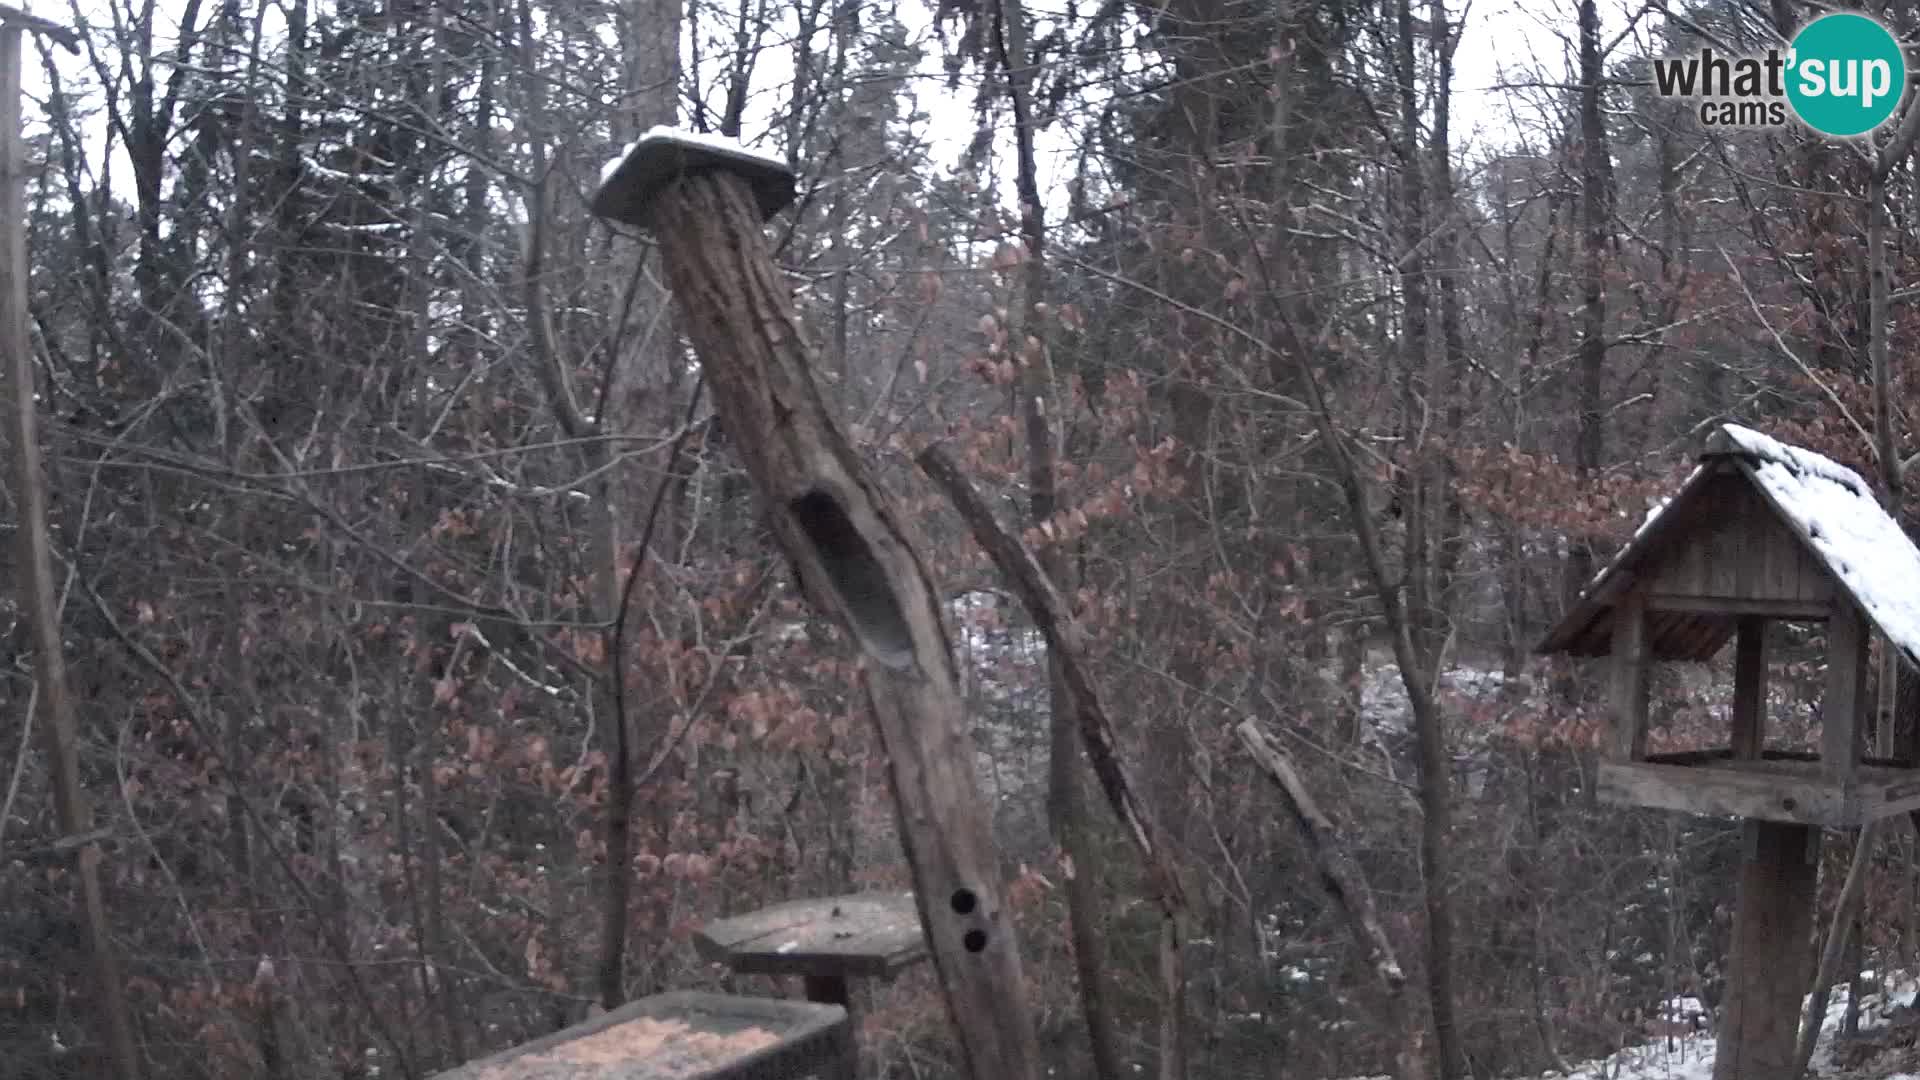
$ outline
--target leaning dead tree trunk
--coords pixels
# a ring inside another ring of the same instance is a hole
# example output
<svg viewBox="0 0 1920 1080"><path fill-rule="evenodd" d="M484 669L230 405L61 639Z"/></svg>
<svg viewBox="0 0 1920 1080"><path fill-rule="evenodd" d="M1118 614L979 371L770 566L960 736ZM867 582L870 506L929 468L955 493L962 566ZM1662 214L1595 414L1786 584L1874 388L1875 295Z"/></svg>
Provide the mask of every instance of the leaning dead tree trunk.
<svg viewBox="0 0 1920 1080"><path fill-rule="evenodd" d="M117 1078L138 1080L140 1062L108 920L99 871L103 856L93 832L93 818L78 766L76 720L67 688L59 605L52 579L47 485L38 436L35 373L29 336L25 204L27 157L21 135L22 36L29 31L55 39L73 53L79 49L72 31L0 4L0 337L7 359L14 497L20 515L16 531L20 603L34 646L33 664L42 735L62 843L72 844L87 935L92 954L101 1032Z"/></svg>
<svg viewBox="0 0 1920 1080"><path fill-rule="evenodd" d="M670 282L722 420L769 515L776 540L796 568L808 599L848 627L861 649L863 681L890 766L902 841L914 878L917 907L971 1073L977 1080L1037 1080L1037 1049L1015 932L1005 908L987 804L980 791L957 676L934 582L892 498L873 482L831 417L810 374L814 359L771 255L761 222L791 200L793 179L786 165L710 138L656 131L641 140L597 194L593 209L603 216L650 227L660 245Z"/></svg>
<svg viewBox="0 0 1920 1080"><path fill-rule="evenodd" d="M1396 1074L1399 1080L1423 1080L1427 1075L1422 1026L1406 997L1406 976L1381 925L1363 875L1341 843L1336 825L1318 806L1285 753L1269 741L1252 720L1237 725L1235 733L1258 765L1270 776L1288 806L1303 843L1318 869L1323 888L1345 916L1351 936L1362 950L1389 1003L1389 1023L1399 1041Z"/></svg>

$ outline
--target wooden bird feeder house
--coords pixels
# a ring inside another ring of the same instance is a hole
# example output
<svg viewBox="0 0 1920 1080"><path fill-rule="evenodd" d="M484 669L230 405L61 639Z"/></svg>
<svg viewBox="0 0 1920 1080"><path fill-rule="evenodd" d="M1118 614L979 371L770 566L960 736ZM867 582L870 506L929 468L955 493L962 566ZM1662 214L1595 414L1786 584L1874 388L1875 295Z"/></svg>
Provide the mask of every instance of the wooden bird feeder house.
<svg viewBox="0 0 1920 1080"><path fill-rule="evenodd" d="M1920 756L1910 744L1880 758L1863 755L1867 654L1874 631L1905 663L1920 664L1920 554L1856 473L1819 456L1732 424L1710 435L1699 466L1677 494L1655 512L1540 646L1540 652L1608 658L1612 716L1599 775L1601 797L1611 803L1813 826L1851 828L1920 808ZM1718 654L1733 640L1735 684L1727 744L1712 750L1647 753L1649 673L1654 661L1709 661ZM1828 653L1818 753L1766 749L1765 624L1770 620L1824 624Z"/></svg>
<svg viewBox="0 0 1920 1080"><path fill-rule="evenodd" d="M1812 934L1821 828L1851 829L1920 808L1920 756L1910 734L1885 757L1862 753L1869 645L1874 632L1902 663L1920 665L1920 553L1859 475L1825 458L1733 424L1711 434L1698 467L1676 495L1654 513L1540 646L1540 652L1609 658L1612 720L1599 773L1599 795L1610 803L1747 819L1713 1080L1772 1080L1797 1076L1802 997L1813 977ZM1649 672L1652 661L1709 661L1734 641L1734 697L1727 744L1707 751L1647 753ZM1766 624L1770 620L1824 624L1828 656L1817 753L1766 749Z"/></svg>

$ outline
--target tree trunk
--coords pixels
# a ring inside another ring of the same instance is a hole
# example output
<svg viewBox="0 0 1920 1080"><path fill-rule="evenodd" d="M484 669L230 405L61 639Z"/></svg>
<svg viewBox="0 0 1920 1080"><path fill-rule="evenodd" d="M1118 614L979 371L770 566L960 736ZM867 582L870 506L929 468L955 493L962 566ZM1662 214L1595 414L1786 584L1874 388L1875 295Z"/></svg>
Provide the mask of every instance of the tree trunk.
<svg viewBox="0 0 1920 1080"><path fill-rule="evenodd" d="M816 361L795 317L791 296L779 280L752 193L738 177L709 171L684 177L656 197L651 213L673 290L730 436L768 512L773 531L815 607L837 616L861 648L863 681L886 754L918 908L968 1065L977 1080L1038 1080L1038 1052L1016 936L1004 904L998 859L979 785L938 592L903 518L883 489L872 482L829 414L809 373Z"/></svg>
<svg viewBox="0 0 1920 1080"><path fill-rule="evenodd" d="M1604 260L1610 227L1612 169L1601 100L1603 71L1596 0L1581 0L1579 11L1581 182L1581 220L1584 234L1581 265L1582 305L1580 313L1577 370L1575 466L1583 491L1594 482L1603 463L1605 429L1604 370L1607 352ZM1593 577L1598 560L1592 536L1575 536L1570 546L1563 591L1566 604L1571 605Z"/></svg>
<svg viewBox="0 0 1920 1080"><path fill-rule="evenodd" d="M1026 250L1024 298L1009 336L1019 370L1018 395L1028 454L1029 519L1036 527L1050 520L1057 510L1055 433L1049 421L1048 402L1053 399L1046 230L1034 143L1035 131L1030 92L1033 67L1027 54L1026 12L1019 0L1002 0L994 5L995 44L1014 116L1021 235ZM1094 1074L1100 1080L1123 1080L1118 1037L1106 991L1106 952L1098 920L1100 901L1096 893L1096 860L1080 787L1080 752L1071 697L1064 683L1059 660L1049 648L1049 822L1061 859L1071 944ZM1069 564L1056 543L1041 552L1041 564L1049 580L1070 596L1073 590ZM1170 1042L1163 1031L1163 1063L1179 1062L1180 1026L1175 1020ZM1162 1005L1165 1013L1176 1012L1177 991ZM1177 986L1180 980L1177 964L1167 979ZM1163 1072L1161 1080L1175 1080L1179 1074Z"/></svg>
<svg viewBox="0 0 1920 1080"><path fill-rule="evenodd" d="M27 160L22 138L22 28L10 23L0 27L0 251L0 337L10 361L6 372L10 418L8 437L17 520L16 532L19 603L33 641L33 669L41 713L37 727L42 737L58 826L64 839L77 840L93 831L92 809L79 772L76 718L68 688L60 608L53 584L47 484L39 442L34 363L29 339L25 196ZM105 858L96 840L74 847L75 870L94 970L97 1019L116 1076L123 1080L138 1080L141 1066L98 868Z"/></svg>

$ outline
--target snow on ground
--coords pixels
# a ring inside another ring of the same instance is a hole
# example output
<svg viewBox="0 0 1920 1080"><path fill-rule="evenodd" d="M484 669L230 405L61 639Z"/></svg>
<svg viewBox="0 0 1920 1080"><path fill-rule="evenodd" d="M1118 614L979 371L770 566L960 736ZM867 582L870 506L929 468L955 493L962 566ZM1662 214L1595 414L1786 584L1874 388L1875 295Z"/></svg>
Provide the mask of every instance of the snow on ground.
<svg viewBox="0 0 1920 1080"><path fill-rule="evenodd" d="M1384 734L1400 734L1408 731L1411 723L1411 709L1399 668L1393 662L1369 663L1363 672L1360 699L1361 718L1369 731ZM1505 681L1504 672L1465 665L1445 670L1440 676L1438 689L1443 696L1451 693L1472 701L1489 699L1499 692Z"/></svg>
<svg viewBox="0 0 1920 1080"><path fill-rule="evenodd" d="M1538 1080L1711 1080L1717 1041L1711 1031L1683 1036L1652 1038L1645 1043L1625 1048L1606 1058L1574 1064L1570 1073L1548 1071ZM1893 973L1876 992L1862 996L1861 1031L1885 1025L1892 1010L1913 1008L1920 993L1920 981L1903 973ZM1842 985L1834 987L1813 1058L1810 1076L1837 1076L1831 1057L1832 1041L1845 1016L1849 987ZM1700 1002L1695 997L1674 998L1665 1004L1671 1007L1700 1009ZM1355 1077L1348 1080L1391 1080L1386 1077ZM1868 984L1874 983L1873 973L1862 973ZM1905 1077L1888 1077L1884 1080L1905 1080Z"/></svg>

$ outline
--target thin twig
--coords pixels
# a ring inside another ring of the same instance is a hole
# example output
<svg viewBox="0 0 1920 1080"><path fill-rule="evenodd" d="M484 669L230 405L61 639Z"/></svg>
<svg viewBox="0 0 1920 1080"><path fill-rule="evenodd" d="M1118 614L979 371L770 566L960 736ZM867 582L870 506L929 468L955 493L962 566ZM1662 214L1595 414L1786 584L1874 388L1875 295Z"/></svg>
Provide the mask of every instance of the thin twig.
<svg viewBox="0 0 1920 1080"><path fill-rule="evenodd" d="M1780 352L1799 368L1802 373L1820 389L1877 457L1877 446L1871 434L1851 413L1833 390L1815 374L1808 364L1796 354L1764 314L1733 260L1723 247L1717 247L1746 298L1752 312L1769 333Z"/></svg>
<svg viewBox="0 0 1920 1080"><path fill-rule="evenodd" d="M35 711L39 689L36 682L30 690L22 723L20 746L4 800L0 802L0 841L3 840L21 782L25 766L31 751L30 740L32 736ZM4 844L0 843L0 852L4 852Z"/></svg>

